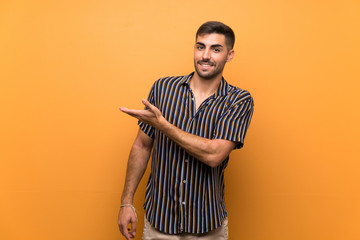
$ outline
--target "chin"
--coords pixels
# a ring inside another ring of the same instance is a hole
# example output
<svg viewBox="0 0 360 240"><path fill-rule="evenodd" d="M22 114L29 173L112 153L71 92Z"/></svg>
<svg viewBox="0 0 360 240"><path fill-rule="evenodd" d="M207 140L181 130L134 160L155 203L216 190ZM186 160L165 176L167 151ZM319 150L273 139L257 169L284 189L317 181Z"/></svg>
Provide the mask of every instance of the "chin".
<svg viewBox="0 0 360 240"><path fill-rule="evenodd" d="M216 76L214 75L207 75L201 74L203 75L198 75L202 78L208 80L212 79Z"/></svg>
<svg viewBox="0 0 360 240"><path fill-rule="evenodd" d="M214 78L218 76L219 74L220 73L205 72L206 73L199 71L197 68L196 71L199 77L203 78L204 79L209 80Z"/></svg>

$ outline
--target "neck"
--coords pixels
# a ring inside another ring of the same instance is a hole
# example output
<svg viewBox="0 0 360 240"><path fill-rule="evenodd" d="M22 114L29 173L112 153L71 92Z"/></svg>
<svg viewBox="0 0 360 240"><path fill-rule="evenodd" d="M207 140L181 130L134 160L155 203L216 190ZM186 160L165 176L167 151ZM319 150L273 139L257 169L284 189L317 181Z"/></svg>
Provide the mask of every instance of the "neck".
<svg viewBox="0 0 360 240"><path fill-rule="evenodd" d="M198 75L195 70L195 72L191 80L190 81L190 86L193 92L195 92L200 95L205 96L210 96L214 94L217 90L219 86L222 79L222 74L218 74L220 75L213 77L215 78L207 79L203 78Z"/></svg>

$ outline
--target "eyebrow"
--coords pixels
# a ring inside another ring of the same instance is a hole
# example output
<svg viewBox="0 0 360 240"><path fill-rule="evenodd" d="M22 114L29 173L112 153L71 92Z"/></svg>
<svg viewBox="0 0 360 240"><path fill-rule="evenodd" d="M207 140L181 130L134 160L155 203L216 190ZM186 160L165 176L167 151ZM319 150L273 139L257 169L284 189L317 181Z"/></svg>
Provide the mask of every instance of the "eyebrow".
<svg viewBox="0 0 360 240"><path fill-rule="evenodd" d="M210 48L214 48L219 47L223 48L225 47L220 44L214 44L210 46L212 47ZM205 44L201 42L197 42L196 44L198 45L205 46Z"/></svg>

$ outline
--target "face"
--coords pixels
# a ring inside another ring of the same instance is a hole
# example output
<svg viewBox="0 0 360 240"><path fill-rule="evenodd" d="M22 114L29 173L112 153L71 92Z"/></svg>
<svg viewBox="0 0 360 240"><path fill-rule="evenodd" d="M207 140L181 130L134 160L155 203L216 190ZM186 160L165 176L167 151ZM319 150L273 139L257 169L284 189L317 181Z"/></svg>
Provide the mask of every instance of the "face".
<svg viewBox="0 0 360 240"><path fill-rule="evenodd" d="M226 63L232 59L234 55L234 50L228 50L226 45L225 36L221 34L211 33L213 34L209 34L199 35L196 40L194 51L194 63L196 71L200 78L207 79L213 79L222 75L223 70Z"/></svg>

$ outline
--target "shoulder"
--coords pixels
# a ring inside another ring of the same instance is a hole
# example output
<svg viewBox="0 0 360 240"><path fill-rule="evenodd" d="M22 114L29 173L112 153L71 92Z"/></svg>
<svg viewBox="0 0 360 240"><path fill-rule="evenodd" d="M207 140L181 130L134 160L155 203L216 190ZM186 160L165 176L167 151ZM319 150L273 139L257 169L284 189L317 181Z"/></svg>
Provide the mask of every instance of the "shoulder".
<svg viewBox="0 0 360 240"><path fill-rule="evenodd" d="M179 85L186 82L189 77L189 75L185 75L181 76L169 76L161 78L155 81L154 86L159 87L166 87L171 85L171 86L175 85Z"/></svg>
<svg viewBox="0 0 360 240"><path fill-rule="evenodd" d="M235 86L229 84L228 86L228 90L227 92L229 99L232 99L235 103L239 103L250 102L253 104L253 100L252 96L249 91L245 90Z"/></svg>

